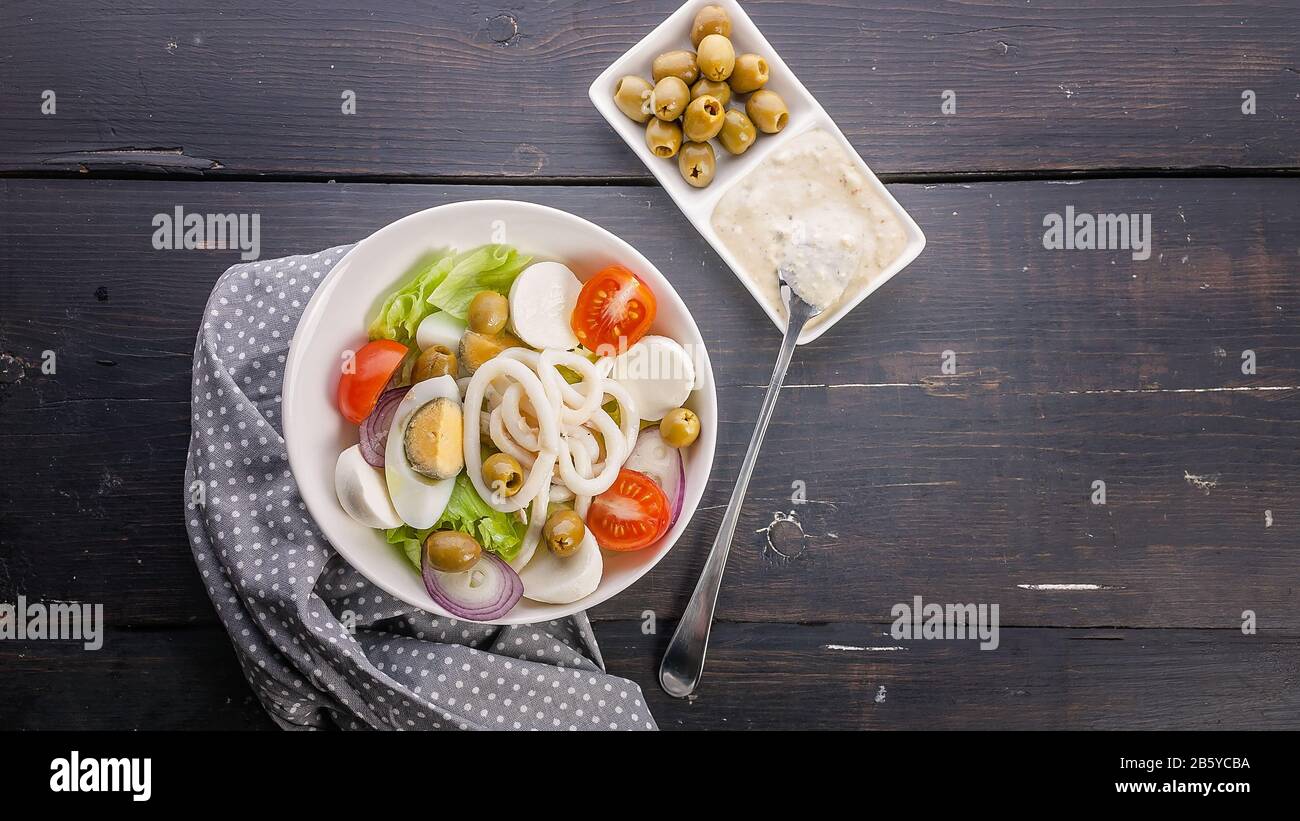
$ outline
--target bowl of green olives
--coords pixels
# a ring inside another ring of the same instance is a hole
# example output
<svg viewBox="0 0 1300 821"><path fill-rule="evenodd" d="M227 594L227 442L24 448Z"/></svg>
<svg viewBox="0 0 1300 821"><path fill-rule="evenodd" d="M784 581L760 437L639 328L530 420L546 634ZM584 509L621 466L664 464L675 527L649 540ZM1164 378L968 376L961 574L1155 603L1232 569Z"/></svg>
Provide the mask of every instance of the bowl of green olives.
<svg viewBox="0 0 1300 821"><path fill-rule="evenodd" d="M627 65L628 72L614 76L612 85L605 81L608 71L592 86L591 97L603 113L611 106L627 121L643 128L644 149L657 160L675 160L680 179L690 188L703 189L714 183L721 157L740 157L756 145L761 135L779 135L790 122L790 110L780 90L768 86L774 72L770 46L754 37L732 40L736 31L733 14L752 27L735 3L688 3L640 44L614 66ZM646 64L639 54L650 42L665 45ZM743 50L753 44L757 51Z"/></svg>
<svg viewBox="0 0 1300 821"><path fill-rule="evenodd" d="M785 329L785 317L774 285L759 281L773 271L759 271L732 252L713 223L715 213L736 213L723 207L732 193L741 198L760 193L771 201L753 204L747 213L784 213L784 189L771 187L772 165L788 161L789 153L818 131L843 152L841 161L867 179L860 191L869 191L878 207L892 213L905 235L904 249L890 262L881 262L869 280L857 281L798 337L800 345L811 342L830 329L839 319L918 256L926 241L918 225L896 201L816 98L805 88L736 0L689 0L613 62L590 84L589 98L606 121L640 159L767 314L779 332ZM752 237L755 243L771 241L771 233ZM729 225L732 243L741 226Z"/></svg>

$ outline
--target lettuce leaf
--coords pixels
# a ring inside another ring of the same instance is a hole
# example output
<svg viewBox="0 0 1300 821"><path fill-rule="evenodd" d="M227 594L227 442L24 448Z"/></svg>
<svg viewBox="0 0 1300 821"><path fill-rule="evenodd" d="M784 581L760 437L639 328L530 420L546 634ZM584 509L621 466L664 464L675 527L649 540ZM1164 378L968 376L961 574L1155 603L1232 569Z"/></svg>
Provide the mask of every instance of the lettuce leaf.
<svg viewBox="0 0 1300 821"><path fill-rule="evenodd" d="M417 530L407 525L402 525L396 528L384 530L386 540L390 543L398 546L417 571L421 573L421 558L420 553L423 539L433 529L423 530Z"/></svg>
<svg viewBox="0 0 1300 821"><path fill-rule="evenodd" d="M612 399L602 405L602 409L608 413L616 425L621 426L621 409L616 399Z"/></svg>
<svg viewBox="0 0 1300 821"><path fill-rule="evenodd" d="M385 538L391 544L398 545L415 568L420 569L420 553L424 539L435 530L457 530L473 536L485 550L490 550L508 562L518 556L527 526L512 515L495 511L481 499L465 473L458 475L447 508L432 528L419 530L406 525L385 530Z"/></svg>
<svg viewBox="0 0 1300 821"><path fill-rule="evenodd" d="M469 305L475 295L484 290L493 290L506 296L518 274L531 262L531 257L523 255L510 246L502 245L485 245L455 256L452 260L449 269L426 298L428 305L446 312L462 320L467 320Z"/></svg>
<svg viewBox="0 0 1300 821"><path fill-rule="evenodd" d="M422 256L406 274L406 283L387 297L367 331L371 340L390 339L411 347L420 321L437 310L427 302L428 298L445 279L454 266L455 256L445 251L433 251Z"/></svg>

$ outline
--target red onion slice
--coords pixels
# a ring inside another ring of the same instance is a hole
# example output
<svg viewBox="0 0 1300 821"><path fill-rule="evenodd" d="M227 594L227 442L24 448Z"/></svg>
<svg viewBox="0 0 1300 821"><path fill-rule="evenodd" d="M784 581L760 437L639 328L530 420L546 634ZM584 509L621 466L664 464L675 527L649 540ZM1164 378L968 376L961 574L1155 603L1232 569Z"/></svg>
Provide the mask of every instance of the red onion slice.
<svg viewBox="0 0 1300 821"><path fill-rule="evenodd" d="M490 621L506 615L523 596L523 583L513 569L496 554L484 551L479 560L470 570L457 573L443 573L432 568L427 559L427 552L421 549L421 571L426 590L436 603L455 617L475 621Z"/></svg>
<svg viewBox="0 0 1300 821"><path fill-rule="evenodd" d="M675 524L678 519L683 508L685 493L685 482L684 459L678 451L678 483L675 495L672 498L673 509L669 525L669 529Z"/></svg>
<svg viewBox="0 0 1300 821"><path fill-rule="evenodd" d="M359 444L360 452L367 463L376 468L383 468L385 464L385 449L391 426L393 416L400 401L410 389L409 386L385 391L379 398L371 414L364 419L360 427Z"/></svg>
<svg viewBox="0 0 1300 821"><path fill-rule="evenodd" d="M624 463L624 467L643 473L651 478L664 492L671 504L672 513L669 528L675 523L683 507L685 486L684 460L679 449L671 447L665 443L657 426L641 430L632 452Z"/></svg>

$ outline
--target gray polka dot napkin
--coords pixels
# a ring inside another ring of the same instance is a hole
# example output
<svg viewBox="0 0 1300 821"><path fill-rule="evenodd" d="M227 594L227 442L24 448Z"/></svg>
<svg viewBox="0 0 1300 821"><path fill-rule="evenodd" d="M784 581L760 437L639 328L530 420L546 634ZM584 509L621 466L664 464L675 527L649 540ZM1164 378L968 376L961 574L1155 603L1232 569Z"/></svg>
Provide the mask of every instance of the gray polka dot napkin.
<svg viewBox="0 0 1300 821"><path fill-rule="evenodd" d="M419 729L656 729L638 685L607 674L586 614L544 624L495 627L437 617L388 597L347 564L320 535L297 493L280 430L281 376L293 330L314 289L350 246L341 246L316 254L240 264L224 272L211 294L197 340L193 369L192 437L186 472L187 528L201 577L232 640L250 685L275 721L286 728Z"/></svg>

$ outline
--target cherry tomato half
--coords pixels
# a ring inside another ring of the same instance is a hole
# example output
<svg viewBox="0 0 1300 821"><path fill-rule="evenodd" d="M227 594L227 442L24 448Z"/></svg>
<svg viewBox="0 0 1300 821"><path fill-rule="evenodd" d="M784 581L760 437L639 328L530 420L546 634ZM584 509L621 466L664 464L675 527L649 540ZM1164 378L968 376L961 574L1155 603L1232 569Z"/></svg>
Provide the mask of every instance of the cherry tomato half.
<svg viewBox="0 0 1300 821"><path fill-rule="evenodd" d="M656 300L650 288L628 269L618 265L613 265L603 269L584 284L571 318L571 326L579 341L587 348L602 355L619 354L642 338L649 330L656 316Z"/></svg>
<svg viewBox="0 0 1300 821"><path fill-rule="evenodd" d="M587 516L586 525L602 548L615 551L635 551L654 543L668 530L671 514L670 503L664 491L646 474L624 468L619 473L612 486L592 500Z"/></svg>
<svg viewBox="0 0 1300 821"><path fill-rule="evenodd" d="M357 351L350 362L344 361L343 374L338 386L337 399L339 410L346 419L354 424L359 424L372 412L379 396L407 354L407 347L391 340L382 339L370 342Z"/></svg>

